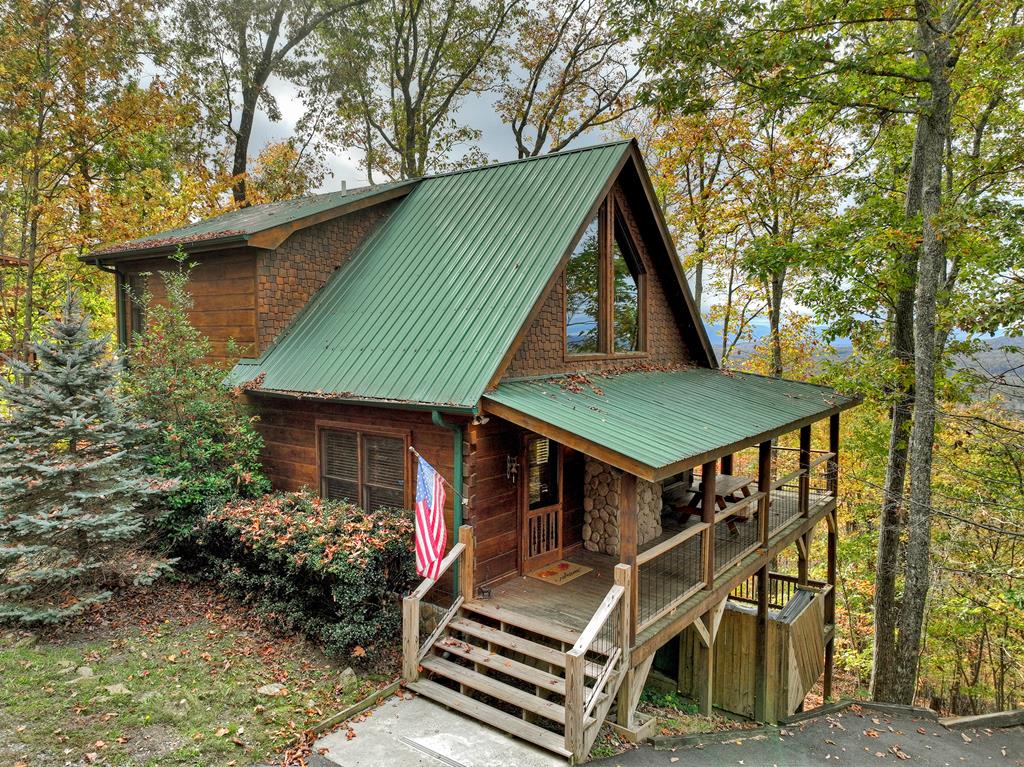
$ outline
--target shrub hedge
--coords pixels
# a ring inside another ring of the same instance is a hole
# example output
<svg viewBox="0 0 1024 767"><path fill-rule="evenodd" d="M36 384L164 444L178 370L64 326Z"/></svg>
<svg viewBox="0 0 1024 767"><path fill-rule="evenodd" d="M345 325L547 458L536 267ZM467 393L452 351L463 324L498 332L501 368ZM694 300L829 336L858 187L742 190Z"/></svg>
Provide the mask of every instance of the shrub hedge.
<svg viewBox="0 0 1024 767"><path fill-rule="evenodd" d="M410 512L385 508L371 513L345 502L323 500L308 492L271 494L255 499L236 500L208 514L199 529L199 538L210 573L232 591L254 605L262 615L287 630L298 630L321 643L328 652L362 657L367 663L379 660L397 645L401 630L400 596L410 591L416 581L412 543L413 523Z"/></svg>

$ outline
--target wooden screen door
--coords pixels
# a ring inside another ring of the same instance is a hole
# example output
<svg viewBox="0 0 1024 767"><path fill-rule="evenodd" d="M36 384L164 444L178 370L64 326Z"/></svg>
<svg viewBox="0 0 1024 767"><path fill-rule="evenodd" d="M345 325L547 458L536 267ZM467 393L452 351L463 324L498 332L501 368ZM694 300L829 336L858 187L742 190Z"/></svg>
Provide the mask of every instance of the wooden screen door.
<svg viewBox="0 0 1024 767"><path fill-rule="evenodd" d="M520 503L522 572L527 573L561 559L562 555L562 466L560 446L547 438L531 435L525 441L523 461L525 478Z"/></svg>

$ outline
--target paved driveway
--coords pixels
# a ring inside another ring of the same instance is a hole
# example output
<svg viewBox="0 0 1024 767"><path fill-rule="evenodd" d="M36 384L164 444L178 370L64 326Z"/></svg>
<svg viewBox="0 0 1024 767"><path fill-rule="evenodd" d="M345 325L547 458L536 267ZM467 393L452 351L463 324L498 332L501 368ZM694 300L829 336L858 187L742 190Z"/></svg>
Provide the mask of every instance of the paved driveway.
<svg viewBox="0 0 1024 767"><path fill-rule="evenodd" d="M733 764L748 767L851 767L891 765L924 765L931 767L987 766L1000 767L1024 767L1024 728L957 731L947 730L935 721L883 714L876 711L850 709L784 728L787 734L762 736L737 743L706 744L701 747L680 747L674 751L656 751L649 745L593 764L603 767L726 767Z"/></svg>

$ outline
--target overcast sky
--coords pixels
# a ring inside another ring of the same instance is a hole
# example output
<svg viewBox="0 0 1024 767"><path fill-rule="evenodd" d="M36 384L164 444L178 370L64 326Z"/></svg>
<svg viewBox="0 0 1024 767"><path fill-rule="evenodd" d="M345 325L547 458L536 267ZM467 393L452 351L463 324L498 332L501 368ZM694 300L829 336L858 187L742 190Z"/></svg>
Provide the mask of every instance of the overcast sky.
<svg viewBox="0 0 1024 767"><path fill-rule="evenodd" d="M483 133L476 145L493 161L515 160L516 152L511 130L500 118L494 105L498 95L492 93L467 98L458 112L458 119ZM295 125L302 116L304 107L294 85L276 77L270 81L269 87L280 108L282 119L276 123L270 121L261 109L256 116L249 153L254 158L268 141L282 140L295 135ZM359 166L360 153L356 151L344 151L333 149L323 160L334 176L326 178L320 192L339 189L343 180L350 187L366 185L367 181L365 173ZM573 146L586 146L618 137L595 129L576 140Z"/></svg>

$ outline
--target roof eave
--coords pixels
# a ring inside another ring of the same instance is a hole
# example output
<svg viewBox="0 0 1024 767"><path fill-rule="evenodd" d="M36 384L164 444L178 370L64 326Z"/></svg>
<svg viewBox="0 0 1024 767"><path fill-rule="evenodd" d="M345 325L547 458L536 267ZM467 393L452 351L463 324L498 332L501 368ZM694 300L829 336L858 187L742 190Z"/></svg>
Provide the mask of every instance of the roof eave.
<svg viewBox="0 0 1024 767"><path fill-rule="evenodd" d="M408 195L421 179L411 179L391 186L376 193L358 196L354 199L323 211L242 234L235 234L219 237L182 238L180 241L146 247L101 250L79 257L83 262L96 264L116 262L171 255L180 248L192 253L197 253L236 247L250 247L274 251L294 232Z"/></svg>
<svg viewBox="0 0 1024 767"><path fill-rule="evenodd" d="M323 395L311 392L286 391L260 388L248 388L244 384L235 386L250 395L272 398L280 398L300 401L337 404L428 412L436 411L442 413L459 415L474 416L480 413L479 405L461 405L449 403L445 404L409 401L365 398L361 397L348 397L337 395Z"/></svg>
<svg viewBox="0 0 1024 767"><path fill-rule="evenodd" d="M148 247L117 250L96 251L80 256L79 260L86 263L97 264L117 263L171 255L181 249L191 253L200 253L212 250L221 250L241 248L250 246L248 234L240 235L236 234L227 236L167 243Z"/></svg>
<svg viewBox="0 0 1024 767"><path fill-rule="evenodd" d="M480 411L489 413L546 437L579 450L617 468L649 481L658 482L725 455L729 455L838 414L861 403L863 397L856 395L833 407L750 436L707 452L690 456L662 466L652 466L599 443L548 423L541 419L489 398L485 394L481 401Z"/></svg>

